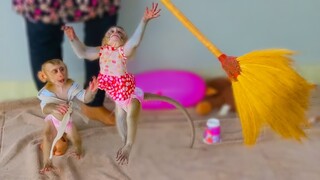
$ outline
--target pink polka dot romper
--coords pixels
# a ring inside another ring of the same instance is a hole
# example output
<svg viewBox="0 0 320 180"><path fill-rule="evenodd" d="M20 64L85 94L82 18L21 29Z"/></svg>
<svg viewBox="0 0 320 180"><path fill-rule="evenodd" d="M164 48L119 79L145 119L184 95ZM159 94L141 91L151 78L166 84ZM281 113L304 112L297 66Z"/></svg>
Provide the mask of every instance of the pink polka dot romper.
<svg viewBox="0 0 320 180"><path fill-rule="evenodd" d="M136 89L135 80L133 75L127 72L126 64L128 60L124 54L123 47L116 48L109 46L102 46L99 53L100 59L99 61L100 65L100 72L98 76L99 85L99 89L106 91L107 95L113 99L116 103L126 109L127 104L128 105L132 98L136 98L141 101L143 97L140 92L136 94Z"/></svg>

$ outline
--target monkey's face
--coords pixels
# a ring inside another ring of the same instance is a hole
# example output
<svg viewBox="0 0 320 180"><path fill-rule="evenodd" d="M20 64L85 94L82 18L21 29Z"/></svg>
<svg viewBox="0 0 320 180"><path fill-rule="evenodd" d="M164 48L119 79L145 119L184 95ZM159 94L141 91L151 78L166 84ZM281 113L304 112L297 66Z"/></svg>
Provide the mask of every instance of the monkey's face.
<svg viewBox="0 0 320 180"><path fill-rule="evenodd" d="M44 69L47 81L55 85L56 86L62 86L66 83L68 79L68 75L66 67L64 64L47 64Z"/></svg>
<svg viewBox="0 0 320 180"><path fill-rule="evenodd" d="M108 42L104 42L108 45L115 46L113 47L118 47L124 45L125 41L127 40L127 36L123 29L119 27L112 27L106 32L105 37L107 41Z"/></svg>

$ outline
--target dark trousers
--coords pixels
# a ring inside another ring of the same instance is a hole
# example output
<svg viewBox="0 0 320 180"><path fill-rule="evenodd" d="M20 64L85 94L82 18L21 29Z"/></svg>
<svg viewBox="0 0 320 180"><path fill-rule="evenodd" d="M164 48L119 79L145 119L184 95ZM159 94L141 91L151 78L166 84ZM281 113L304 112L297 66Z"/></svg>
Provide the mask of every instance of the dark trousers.
<svg viewBox="0 0 320 180"><path fill-rule="evenodd" d="M46 60L58 58L63 60L62 49L62 45L64 38L64 33L61 29L62 24L53 25L51 24L45 24L41 22L34 23L26 20L26 25L28 41L30 61L33 78L36 84L37 89L40 90L44 85L37 77L37 73L41 70L41 66ZM105 33L110 27L116 25L117 21L117 15L110 16L106 15L105 16L97 18L84 22L84 43L88 46L100 46ZM92 76L97 76L99 72L99 61L91 61L85 60L85 82L84 87L86 88L89 84L90 80L92 80ZM99 89L95 98L92 102L87 105L91 106L102 106L105 96L105 92Z"/></svg>

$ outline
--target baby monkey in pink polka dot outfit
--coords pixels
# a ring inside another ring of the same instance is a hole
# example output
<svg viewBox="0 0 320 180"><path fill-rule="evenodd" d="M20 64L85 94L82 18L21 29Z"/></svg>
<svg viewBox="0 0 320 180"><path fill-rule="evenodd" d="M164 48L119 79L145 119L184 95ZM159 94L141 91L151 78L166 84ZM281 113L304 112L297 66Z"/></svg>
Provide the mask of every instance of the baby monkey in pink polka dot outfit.
<svg viewBox="0 0 320 180"><path fill-rule="evenodd" d="M105 91L108 96L115 101L116 106L115 110L117 127L120 135L124 144L118 151L117 154L116 159L119 164L128 164L129 155L135 139L138 120L141 108L141 101L143 100L154 99L166 101L174 105L178 108L183 110L191 124L193 136L194 136L194 129L192 120L186 110L177 102L167 97L142 92L142 90L136 87L134 76L127 72L127 60L133 55L140 43L144 33L147 24L150 20L160 16L160 10L157 3L152 3L152 7L150 9L147 7L139 24L132 37L128 38L123 28L116 26L110 28L106 33L102 41L102 46L96 47L88 47L81 42L76 35L72 27L66 25L62 28L70 41L73 49L79 58L83 58L93 60L99 59L100 71L98 76L99 88ZM194 140L192 136L192 145Z"/></svg>

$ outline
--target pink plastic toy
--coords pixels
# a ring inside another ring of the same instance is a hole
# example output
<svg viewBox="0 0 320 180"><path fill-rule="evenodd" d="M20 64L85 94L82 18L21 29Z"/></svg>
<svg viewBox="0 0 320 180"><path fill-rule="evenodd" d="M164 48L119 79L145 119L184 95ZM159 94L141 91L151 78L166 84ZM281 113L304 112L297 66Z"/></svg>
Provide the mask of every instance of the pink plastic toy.
<svg viewBox="0 0 320 180"><path fill-rule="evenodd" d="M188 107L193 106L200 101L204 97L205 93L205 81L198 75L194 73L188 71L180 70L157 70L155 71L151 71L138 74L135 75L136 82L136 86L140 88L145 92L149 92L155 94L167 96L181 103L184 107ZM142 109L170 109L175 107L165 102L155 101L146 101L142 103Z"/></svg>

